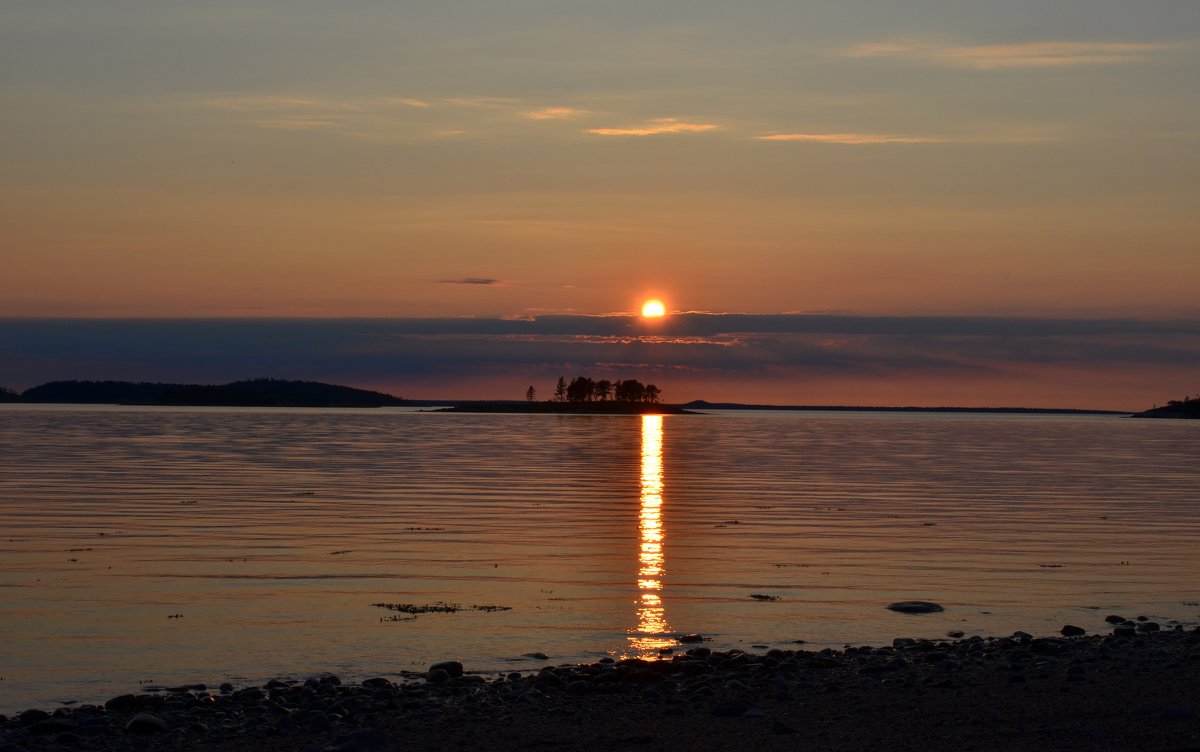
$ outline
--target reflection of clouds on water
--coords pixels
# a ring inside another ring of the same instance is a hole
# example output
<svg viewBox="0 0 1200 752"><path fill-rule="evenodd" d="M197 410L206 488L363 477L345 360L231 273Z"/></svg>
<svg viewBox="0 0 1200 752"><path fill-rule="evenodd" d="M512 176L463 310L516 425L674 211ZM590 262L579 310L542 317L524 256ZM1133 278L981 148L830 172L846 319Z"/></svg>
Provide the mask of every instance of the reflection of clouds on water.
<svg viewBox="0 0 1200 752"><path fill-rule="evenodd" d="M658 649L673 646L675 641L665 635L669 630L661 595L665 565L663 546L665 537L662 515L663 495L663 415L643 415L639 520L638 621L636 629L631 631L630 644L635 651L648 657L657 654Z"/></svg>

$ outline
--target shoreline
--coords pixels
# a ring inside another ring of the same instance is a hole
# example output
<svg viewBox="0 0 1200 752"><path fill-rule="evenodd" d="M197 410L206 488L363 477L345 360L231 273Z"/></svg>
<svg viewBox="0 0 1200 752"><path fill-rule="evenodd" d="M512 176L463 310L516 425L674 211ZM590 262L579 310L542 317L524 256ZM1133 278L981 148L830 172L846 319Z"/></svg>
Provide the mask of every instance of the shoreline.
<svg viewBox="0 0 1200 752"><path fill-rule="evenodd" d="M1188 750L1200 747L1200 627L1157 630L1156 625L1121 622L1108 634L1036 639L1019 632L1008 638L895 639L891 646L817 650L715 651L693 638L657 660L606 659L590 664L544 665L533 671L476 673L455 660L438 663L397 683L379 676L351 686L330 675L241 687L192 685L118 696L105 703L0 716L0 749L176 750L236 752L255 750L370 752L398 749L680 749L1081 750Z"/></svg>

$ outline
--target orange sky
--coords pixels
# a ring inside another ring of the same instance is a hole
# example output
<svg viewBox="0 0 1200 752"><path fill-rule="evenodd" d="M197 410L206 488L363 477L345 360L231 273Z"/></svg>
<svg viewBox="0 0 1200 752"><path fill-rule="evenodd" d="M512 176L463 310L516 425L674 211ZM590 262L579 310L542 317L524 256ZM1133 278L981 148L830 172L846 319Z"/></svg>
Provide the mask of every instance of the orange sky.
<svg viewBox="0 0 1200 752"><path fill-rule="evenodd" d="M0 317L512 317L633 311L652 294L680 311L1088 318L1197 319L1200 282L1200 104L1190 94L1200 73L1200 4L1160 3L1151 10L1115 0L1007 3L863 0L730 4L691 2L577 4L522 0L500 6L469 1L394 3L354 0L335 6L267 0L252 7L117 0L112 3L25 4L0 11L0 83L6 104L0 132L9 148L0 153ZM962 396L977 403L1013 393L1001 379ZM1112 362L1114 386L1096 399L1120 399L1123 371L1137 366ZM812 386L820 395L859 394L845 380ZM904 396L877 384L866 391L887 402ZM1162 378L1165 392L1187 379Z"/></svg>

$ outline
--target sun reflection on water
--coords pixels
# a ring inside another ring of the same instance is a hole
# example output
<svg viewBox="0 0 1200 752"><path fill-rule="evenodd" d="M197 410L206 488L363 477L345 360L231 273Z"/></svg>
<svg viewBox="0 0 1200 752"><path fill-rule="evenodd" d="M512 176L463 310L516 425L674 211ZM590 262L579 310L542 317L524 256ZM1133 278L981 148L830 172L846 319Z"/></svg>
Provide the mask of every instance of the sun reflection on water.
<svg viewBox="0 0 1200 752"><path fill-rule="evenodd" d="M662 513L664 484L663 475L663 415L642 415L641 470L639 520L638 621L636 629L630 632L630 645L639 656L655 657L660 649L673 646L676 641L667 635L669 628L661 595L665 570L664 543L665 535Z"/></svg>

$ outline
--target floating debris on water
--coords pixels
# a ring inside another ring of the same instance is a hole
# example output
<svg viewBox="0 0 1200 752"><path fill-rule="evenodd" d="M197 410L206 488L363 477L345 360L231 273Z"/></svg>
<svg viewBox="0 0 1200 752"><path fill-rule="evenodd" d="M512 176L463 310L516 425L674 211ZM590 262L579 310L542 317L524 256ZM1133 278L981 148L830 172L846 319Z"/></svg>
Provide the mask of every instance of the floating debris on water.
<svg viewBox="0 0 1200 752"><path fill-rule="evenodd" d="M764 594L752 594L748 596L754 600L761 601L777 601L781 599L780 596Z"/></svg>
<svg viewBox="0 0 1200 752"><path fill-rule="evenodd" d="M352 552L352 550L338 550L330 553L329 555L333 556L337 556L347 554Z"/></svg>
<svg viewBox="0 0 1200 752"><path fill-rule="evenodd" d="M397 612L408 614L443 613L457 613L461 611L476 611L489 612L510 611L512 607L490 604L465 606L458 604L439 601L431 604L389 603L372 603L371 606Z"/></svg>

